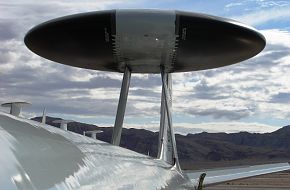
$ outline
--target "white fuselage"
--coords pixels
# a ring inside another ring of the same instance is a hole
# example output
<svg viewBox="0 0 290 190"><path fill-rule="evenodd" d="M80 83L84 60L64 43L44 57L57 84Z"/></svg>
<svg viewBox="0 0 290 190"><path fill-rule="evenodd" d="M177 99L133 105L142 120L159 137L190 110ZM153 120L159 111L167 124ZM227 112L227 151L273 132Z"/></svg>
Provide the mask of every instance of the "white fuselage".
<svg viewBox="0 0 290 190"><path fill-rule="evenodd" d="M97 140L80 135L72 132L61 130L57 128L26 119L22 119L5 113L0 113L0 147L1 151L0 158L0 185L1 189L107 189L192 189L195 187L185 174L180 172L170 165L163 161Z"/></svg>

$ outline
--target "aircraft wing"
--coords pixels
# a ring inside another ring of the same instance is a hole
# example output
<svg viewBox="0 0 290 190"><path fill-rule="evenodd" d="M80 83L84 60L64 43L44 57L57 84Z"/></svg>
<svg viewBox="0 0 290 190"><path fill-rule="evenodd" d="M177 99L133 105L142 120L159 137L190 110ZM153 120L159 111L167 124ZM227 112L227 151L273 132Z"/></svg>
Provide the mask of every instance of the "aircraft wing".
<svg viewBox="0 0 290 190"><path fill-rule="evenodd" d="M194 184L198 184L200 175L203 173L207 173L204 179L203 185L207 186L210 185L238 179L251 177L266 174L277 172L281 171L290 170L290 166L289 163L277 163L275 164L269 164L259 165L247 166L231 167L226 169L210 170L203 170L192 172L188 171L186 172L189 178L191 179Z"/></svg>

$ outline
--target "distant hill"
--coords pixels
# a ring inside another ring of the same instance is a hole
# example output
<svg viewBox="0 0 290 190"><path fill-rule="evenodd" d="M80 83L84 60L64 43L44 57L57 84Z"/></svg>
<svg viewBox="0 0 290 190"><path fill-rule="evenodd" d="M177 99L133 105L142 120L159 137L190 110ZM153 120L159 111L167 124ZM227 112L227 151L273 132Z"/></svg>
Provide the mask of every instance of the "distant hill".
<svg viewBox="0 0 290 190"><path fill-rule="evenodd" d="M179 158L183 168L192 169L198 168L197 165L204 165L205 167L234 165L241 164L264 163L290 160L290 126L286 126L274 132L262 134L244 132L227 134L227 133L203 133L183 135L176 134L176 138ZM149 154L154 157L157 155L158 147L158 132L154 132L142 129L125 129L124 127L121 140L121 146L143 154ZM81 134L85 131L98 129L103 131L103 133L96 134L98 139L106 142L110 142L112 133L112 127L100 127L88 124L76 122L68 123L68 130ZM51 122L60 118L47 117L47 124L57 127L60 125ZM41 117L31 118L36 121L41 121Z"/></svg>

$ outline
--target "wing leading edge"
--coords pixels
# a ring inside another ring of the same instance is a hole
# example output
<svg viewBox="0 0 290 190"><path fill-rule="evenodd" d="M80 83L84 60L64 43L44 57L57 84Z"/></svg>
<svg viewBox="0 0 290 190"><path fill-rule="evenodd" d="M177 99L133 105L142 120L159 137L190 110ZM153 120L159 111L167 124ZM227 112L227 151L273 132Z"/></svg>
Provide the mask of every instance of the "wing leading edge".
<svg viewBox="0 0 290 190"><path fill-rule="evenodd" d="M283 171L288 170L290 170L290 166L289 163L277 163L275 164L268 164L260 165L248 166L232 167L228 169L212 170L203 170L196 172L187 172L188 177L189 177L194 184L198 184L199 178L202 173L206 173L206 177L205 177L203 185L207 186L210 185L234 180L239 179L256 176L266 174Z"/></svg>

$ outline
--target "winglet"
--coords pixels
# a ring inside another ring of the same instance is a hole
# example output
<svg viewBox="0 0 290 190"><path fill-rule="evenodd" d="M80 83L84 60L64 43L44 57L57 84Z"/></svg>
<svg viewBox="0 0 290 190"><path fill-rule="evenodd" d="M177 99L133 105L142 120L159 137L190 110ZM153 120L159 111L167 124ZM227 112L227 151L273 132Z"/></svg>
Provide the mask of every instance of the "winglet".
<svg viewBox="0 0 290 190"><path fill-rule="evenodd" d="M15 116L19 116L21 111L22 107L26 105L31 105L30 103L26 102L7 102L9 103L4 103L0 105L3 107L10 107L10 114Z"/></svg>

